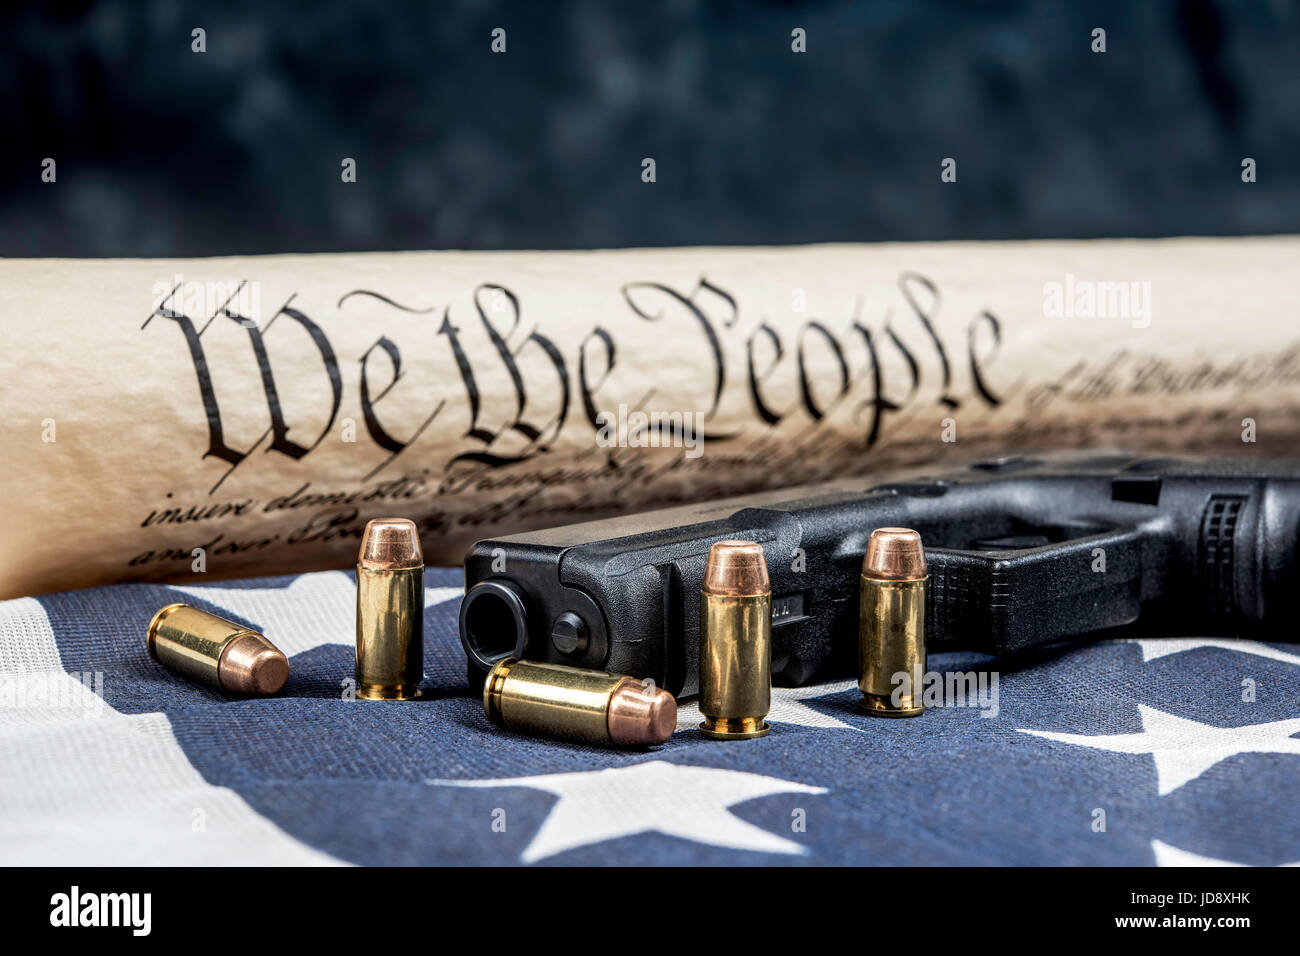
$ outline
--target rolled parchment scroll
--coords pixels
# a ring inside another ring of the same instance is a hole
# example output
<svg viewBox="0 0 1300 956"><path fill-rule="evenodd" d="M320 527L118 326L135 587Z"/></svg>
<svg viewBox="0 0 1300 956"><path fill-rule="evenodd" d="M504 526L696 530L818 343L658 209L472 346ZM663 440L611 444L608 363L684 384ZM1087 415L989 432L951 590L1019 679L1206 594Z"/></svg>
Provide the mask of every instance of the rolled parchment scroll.
<svg viewBox="0 0 1300 956"><path fill-rule="evenodd" d="M173 581L352 566L367 519L393 514L417 521L428 563L457 563L476 537L926 461L1085 445L1275 457L1300 453L1300 238L916 244L533 253L413 253L162 260L0 260L1 598L135 579Z"/></svg>

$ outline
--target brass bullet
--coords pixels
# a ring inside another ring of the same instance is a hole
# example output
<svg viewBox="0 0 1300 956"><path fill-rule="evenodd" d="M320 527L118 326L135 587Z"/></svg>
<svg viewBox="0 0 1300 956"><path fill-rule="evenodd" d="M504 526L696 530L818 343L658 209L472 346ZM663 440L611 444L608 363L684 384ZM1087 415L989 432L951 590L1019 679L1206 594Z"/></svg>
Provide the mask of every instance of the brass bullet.
<svg viewBox="0 0 1300 956"><path fill-rule="evenodd" d="M289 666L286 656L261 634L202 610L180 603L165 606L155 614L148 625L146 640L150 655L168 669L209 686L237 694L270 695L279 691L288 680Z"/></svg>
<svg viewBox="0 0 1300 956"><path fill-rule="evenodd" d="M483 706L488 719L499 727L598 744L635 747L659 745L668 739L676 727L677 707L673 694L651 683L624 676L554 664L529 661L508 657L497 662L487 676L483 693Z"/></svg>
<svg viewBox="0 0 1300 956"><path fill-rule="evenodd" d="M771 589L762 547L751 541L726 540L715 543L709 552L701 596L699 673L700 709L705 719L699 727L704 736L716 739L746 739L766 736L771 730L765 718L770 708L771 636Z"/></svg>
<svg viewBox="0 0 1300 956"><path fill-rule="evenodd" d="M926 585L928 574L920 536L915 530L900 528L880 528L871 533L863 563L860 582L859 653L859 687L863 694L862 708L871 715L886 717L911 717L923 714L922 681L926 666L924 619Z"/></svg>
<svg viewBox="0 0 1300 956"><path fill-rule="evenodd" d="M418 686L423 675L424 566L417 530L413 521L401 518L381 518L369 521L364 532L357 568L356 662L355 667L356 697L368 700L409 700L419 696Z"/></svg>

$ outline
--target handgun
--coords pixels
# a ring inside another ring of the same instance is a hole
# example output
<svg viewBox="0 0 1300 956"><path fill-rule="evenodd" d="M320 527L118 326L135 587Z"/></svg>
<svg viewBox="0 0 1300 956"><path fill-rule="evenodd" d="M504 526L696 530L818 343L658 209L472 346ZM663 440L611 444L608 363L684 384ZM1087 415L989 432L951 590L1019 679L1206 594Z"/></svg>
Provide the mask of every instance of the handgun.
<svg viewBox="0 0 1300 956"><path fill-rule="evenodd" d="M1000 457L967 464L859 477L481 540L468 552L459 625L471 680L478 680L500 658L510 656L633 675L682 696L698 693L700 590L709 546L720 539L748 539L762 545L772 584L772 672L774 681L791 686L855 673L859 575L867 538L876 527L900 526L920 532L928 567L926 642L932 651L967 649L1003 657L1062 640L1122 636L1140 626L1142 635L1248 636L1279 641L1294 641L1300 592L1296 571L1300 510L1300 460L1218 459L1142 456L1121 452L1059 452Z"/></svg>

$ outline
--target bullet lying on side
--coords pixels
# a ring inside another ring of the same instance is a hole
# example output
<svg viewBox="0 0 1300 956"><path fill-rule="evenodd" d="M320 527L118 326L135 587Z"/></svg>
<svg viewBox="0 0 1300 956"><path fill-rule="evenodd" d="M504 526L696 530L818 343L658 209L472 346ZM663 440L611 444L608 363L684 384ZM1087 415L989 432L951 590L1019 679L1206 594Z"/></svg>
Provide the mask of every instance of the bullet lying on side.
<svg viewBox="0 0 1300 956"><path fill-rule="evenodd" d="M599 744L632 747L653 746L665 742L675 730L678 705L670 692L634 678L561 665L520 660L510 656L496 663L486 678L483 694L484 711L493 724L502 728Z"/></svg>
<svg viewBox="0 0 1300 956"><path fill-rule="evenodd" d="M154 615L147 628L147 645L150 655L169 670L209 686L237 694L268 695L278 692L288 680L289 666L286 656L261 634L212 614L181 603L176 603L163 608Z"/></svg>

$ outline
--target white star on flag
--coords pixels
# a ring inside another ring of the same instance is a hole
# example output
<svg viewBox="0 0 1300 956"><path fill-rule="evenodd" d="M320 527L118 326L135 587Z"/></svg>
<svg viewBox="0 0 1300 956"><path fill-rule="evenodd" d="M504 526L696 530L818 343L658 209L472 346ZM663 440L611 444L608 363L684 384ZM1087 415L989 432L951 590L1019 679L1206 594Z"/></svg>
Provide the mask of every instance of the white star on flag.
<svg viewBox="0 0 1300 956"><path fill-rule="evenodd" d="M787 688L774 686L771 690L771 707L767 719L772 722L827 729L847 729L861 732L860 728L852 726L836 717L810 707L804 702L844 693L852 688L856 693L857 685L855 680L840 680L814 686ZM697 699L685 704L679 704L677 731L696 729L702 720Z"/></svg>
<svg viewBox="0 0 1300 956"><path fill-rule="evenodd" d="M654 832L730 849L793 854L807 853L806 847L751 824L732 814L728 807L761 797L783 793L825 794L826 789L746 772L652 761L619 768L489 780L428 780L428 784L475 788L523 787L550 792L559 798L521 857L526 864L578 847L632 835Z"/></svg>
<svg viewBox="0 0 1300 956"><path fill-rule="evenodd" d="M329 644L353 645L355 641L356 587L352 578L342 571L302 575L285 587L252 588L188 585L173 585L172 589L199 599L256 624L275 603L296 609L293 614L277 622L273 632L265 635L289 657ZM425 608L462 596L464 589L457 587L425 588Z"/></svg>
<svg viewBox="0 0 1300 956"><path fill-rule="evenodd" d="M1154 839L1151 845L1155 855L1157 867L1242 867L1247 865L1204 856L1177 848ZM1292 862L1279 865L1286 868L1300 867L1300 862Z"/></svg>
<svg viewBox="0 0 1300 956"><path fill-rule="evenodd" d="M1125 754L1152 754L1155 763L1158 795L1164 796L1196 778L1219 762L1237 754L1256 753L1300 754L1300 741L1290 736L1300 731L1300 718L1236 727L1217 727L1178 717L1143 705L1138 705L1144 730L1139 733L1104 735L1087 735L1022 729L1018 732L1067 743Z"/></svg>
<svg viewBox="0 0 1300 956"><path fill-rule="evenodd" d="M1206 647L1224 649L1253 655L1273 660L1300 665L1300 654L1285 652L1254 640L1222 638L1171 638L1141 639L1124 640L1125 643L1136 643L1141 647L1144 663L1174 654Z"/></svg>

